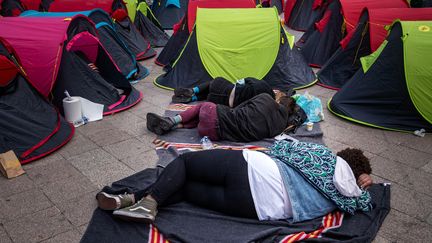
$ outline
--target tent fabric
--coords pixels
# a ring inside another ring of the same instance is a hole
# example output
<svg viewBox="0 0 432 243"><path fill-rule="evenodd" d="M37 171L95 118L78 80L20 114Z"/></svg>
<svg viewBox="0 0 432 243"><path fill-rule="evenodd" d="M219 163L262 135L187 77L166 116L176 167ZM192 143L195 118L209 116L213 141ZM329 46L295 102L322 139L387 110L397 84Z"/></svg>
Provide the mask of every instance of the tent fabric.
<svg viewBox="0 0 432 243"><path fill-rule="evenodd" d="M158 20L160 22L163 29L172 29L174 24L175 24L180 21L180 20L184 15L186 11L188 2L188 0L178 0L179 4L166 4L170 2L168 0L154 0L152 6L151 4L151 9L153 13Z"/></svg>
<svg viewBox="0 0 432 243"><path fill-rule="evenodd" d="M430 67L431 59L431 55L425 55L425 53L432 53L432 46L430 43L432 36L432 21L403 21L401 23L403 32L404 52L405 76L409 94L414 105L418 111L428 122L432 124L432 84L431 80L432 76L432 68Z"/></svg>
<svg viewBox="0 0 432 243"><path fill-rule="evenodd" d="M304 31L308 29L313 23L320 19L325 11L326 7L328 4L326 0L288 0L285 6L284 11L284 23L290 28L295 30Z"/></svg>
<svg viewBox="0 0 432 243"><path fill-rule="evenodd" d="M170 37L169 36L164 30L160 28L156 25L148 18L142 14L143 13L139 11L136 13L136 17L134 23L140 33L148 40L152 47L165 47Z"/></svg>
<svg viewBox="0 0 432 243"><path fill-rule="evenodd" d="M190 33L192 33L195 23L197 8L255 8L254 0L190 0L188 6L188 10L184 16L178 24L177 22L178 29L173 33L165 47L161 52L157 58L155 63L162 66L168 65L172 65L175 60L179 55L184 46L188 39Z"/></svg>
<svg viewBox="0 0 432 243"><path fill-rule="evenodd" d="M316 80L315 75L312 70L306 63L300 52L295 48L291 48L288 37L283 28L279 28L280 32L278 35L280 39L274 48L278 49L277 56L271 67L262 79L275 89L284 90L288 90L292 88L300 89L314 84ZM197 23L195 30L190 34L187 42L177 58L172 65L165 66L166 73L157 77L154 83L161 88L172 89L179 87L192 87L206 81L213 80L201 59L198 49L198 44L196 36L196 29L200 27ZM255 18L259 19L261 15L265 16L271 13L277 17L265 19L274 23L266 22L269 27L276 23L280 24L274 9L262 8L256 9L238 9L227 11L224 17L232 19L230 25L237 26L244 26L247 21L243 18L234 18L242 12L255 13ZM246 32L244 31L237 31L226 36L226 39L231 39L247 40L247 38L242 39ZM256 67L255 63L259 57L250 57L248 67ZM222 9L207 9L204 11L219 11ZM232 68L231 63L225 67L228 69ZM232 52L237 52L242 51L233 49ZM245 78L252 76L245 74ZM258 41L255 38L250 41ZM275 27L273 31L278 31ZM272 36L277 34L273 32ZM233 16L227 17L228 14ZM216 29L212 31L220 31Z"/></svg>
<svg viewBox="0 0 432 243"><path fill-rule="evenodd" d="M379 55L366 72L361 69L357 71L353 77L332 97L328 104L329 110L333 113L345 119L365 125L384 129L400 131L413 131L424 128L427 132L432 132L432 124L425 118L430 119L429 114L425 112L427 105L430 111L430 102L425 100L430 98L431 91L430 81L431 69L426 63L420 64L417 61L407 60L406 54L411 48L411 44L419 45L417 50L414 49L413 55L417 58L421 55L427 56L425 51L430 51L430 42L424 40L423 32L419 36L418 42L416 36L417 32L422 32L417 29L423 24L417 25L408 23L406 29L402 29L403 22L396 22L393 26L387 38L387 43ZM420 77L423 75L429 78L420 78L419 84L414 84L407 80L407 77L411 78L409 72L418 72ZM421 85L423 86L421 91L416 93ZM419 50L424 51L420 54L415 52ZM405 48L405 42L412 42L406 46ZM417 69L416 64L423 68ZM422 104L416 107L414 103ZM423 25L430 26L430 22ZM429 79L429 84L424 80ZM409 36L404 35L405 31Z"/></svg>
<svg viewBox="0 0 432 243"><path fill-rule="evenodd" d="M372 9L383 8L409 8L409 3L405 0L382 0L378 1L374 0L339 0L341 4L342 10L342 15L344 16L344 20L346 25L346 29L347 33L349 33L354 30L361 13L364 8Z"/></svg>
<svg viewBox="0 0 432 243"><path fill-rule="evenodd" d="M4 56L0 56L0 89L9 85L12 80L13 82L14 77L18 74L19 70L15 65L14 63Z"/></svg>
<svg viewBox="0 0 432 243"><path fill-rule="evenodd" d="M394 9L376 9L368 10L369 14L369 18L370 26L369 24L370 32L370 42L371 50L374 51L378 48L386 37L388 33L384 26L390 25L394 20L398 19L403 21L406 20L432 20L432 8L425 8L413 9L409 8L402 11L399 11L393 8Z"/></svg>
<svg viewBox="0 0 432 243"><path fill-rule="evenodd" d="M213 78L220 77L224 77L234 83L239 79L250 76L261 80L269 71L275 61L279 50L280 34L280 26L276 9L244 9L244 11L238 11L234 9L211 9L199 8L197 15L197 41L199 54L202 62L207 71ZM241 18L244 22L237 24L232 24L237 18ZM232 35L243 31L244 35ZM231 34L232 38L225 38Z"/></svg>
<svg viewBox="0 0 432 243"><path fill-rule="evenodd" d="M283 220L275 221L264 221L228 216L220 213L183 202L164 207L159 207L155 223L151 225L140 223L127 222L115 219L110 212L99 209L95 210L81 242L85 243L90 242L160 242L161 238L169 242L187 242L191 243L206 242L293 242L296 237L312 238L306 240L316 242L372 242L390 209L390 187L382 184L373 184L369 190L375 207L371 212L358 212L354 215L343 215L335 213L325 219L332 223L341 219L342 224L337 224L322 231L318 231L325 221L322 217L301 223L291 224ZM161 172L163 168L154 168L145 170L113 183L111 187L105 187L102 191L115 194L130 193L149 188ZM157 232L153 229L157 228Z"/></svg>
<svg viewBox="0 0 432 243"><path fill-rule="evenodd" d="M0 3L0 15L3 16L8 17L12 17L19 16L19 14L26 10L20 0L1 0Z"/></svg>
<svg viewBox="0 0 432 243"><path fill-rule="evenodd" d="M8 40L13 45L20 56L24 67L35 88L43 95L51 100L53 104L62 110L62 100L64 96L64 91L68 90L71 95L80 96L96 103L104 104L104 115L121 111L134 105L140 101L142 97L141 93L132 87L110 56L96 38L96 30L93 23L86 17L82 15L78 15L71 18L4 18L0 19L1 36ZM74 38L84 38L82 42L89 41L88 35L92 35L92 45L88 46L80 51L68 51L66 47L74 40L78 43L82 41ZM95 53L98 53L94 64L99 68L99 72L94 71L87 65L94 57ZM118 90L123 90L121 95Z"/></svg>
<svg viewBox="0 0 432 243"><path fill-rule="evenodd" d="M51 12L74 12L91 10L95 8L99 8L110 14L113 12L113 6L115 1L123 1L121 0L54 0L56 1L52 2L50 6L48 11Z"/></svg>
<svg viewBox="0 0 432 243"><path fill-rule="evenodd" d="M364 10L355 30L353 31L341 41L341 46L337 50L317 74L319 80L318 84L331 89L338 89L352 77L361 66L360 58L375 52L380 45L385 39L387 35L386 26L390 25L395 19L406 20L432 20L432 8L425 8L417 9L409 8L402 10L395 8L385 8L383 9L364 9Z"/></svg>
<svg viewBox="0 0 432 243"><path fill-rule="evenodd" d="M188 4L187 15L186 13L187 19L189 32L192 32L193 28L194 27L198 8L255 8L255 4L253 0L190 0Z"/></svg>
<svg viewBox="0 0 432 243"><path fill-rule="evenodd" d="M15 49L20 57L23 65L26 71L30 81L33 85L43 96L47 98L55 82L58 69L57 63L61 58L62 46L67 37L65 34L71 22L70 20L58 19L55 21L49 21L39 18L2 18L0 21L1 31L0 36L6 39L13 44ZM31 33L32 45L29 44L29 31ZM32 26L31 30L28 26ZM53 48L46 48L48 46Z"/></svg>
<svg viewBox="0 0 432 243"><path fill-rule="evenodd" d="M58 114L57 110L34 89L27 81L19 63L19 58L11 47L4 39L0 38L0 60L4 61L9 59L8 66L15 66L15 75L9 77L9 84L5 87L0 86L0 115L3 119L0 119L0 154L12 150L17 156L22 164L28 163L51 153L66 144L71 138L74 132L74 127L68 123ZM0 69L0 77L5 78L3 74L4 69Z"/></svg>
<svg viewBox="0 0 432 243"><path fill-rule="evenodd" d="M145 2L138 3L138 0L129 0L125 1L128 13L131 20L135 25L138 30L145 38L145 39L149 41L152 47L161 47L165 46L168 41L169 37L164 31L153 15ZM149 18L146 16L149 15Z"/></svg>
<svg viewBox="0 0 432 243"><path fill-rule="evenodd" d="M26 11L19 16L24 17L72 17L81 14L88 17L96 24L95 26L98 32L99 39L123 74L124 74L127 79L134 79L135 75L142 78L143 74L149 72L143 67L139 67L140 65L135 61L135 56L128 47L123 39L119 35L111 19L107 13L101 9L94 9L94 10L78 12L48 12ZM139 68L143 68L143 72L140 72Z"/></svg>
<svg viewBox="0 0 432 243"><path fill-rule="evenodd" d="M307 60L312 66L321 67L326 63L339 46L339 42L344 38L346 34L350 34L354 29L357 24L361 14L364 8L372 9L387 8L408 8L409 6L405 0L384 0L380 1L372 0L335 0L330 3L324 16L328 17L329 12L331 12L330 19L327 24L318 29L314 26L311 26L301 38L297 45L302 47L302 52Z"/></svg>

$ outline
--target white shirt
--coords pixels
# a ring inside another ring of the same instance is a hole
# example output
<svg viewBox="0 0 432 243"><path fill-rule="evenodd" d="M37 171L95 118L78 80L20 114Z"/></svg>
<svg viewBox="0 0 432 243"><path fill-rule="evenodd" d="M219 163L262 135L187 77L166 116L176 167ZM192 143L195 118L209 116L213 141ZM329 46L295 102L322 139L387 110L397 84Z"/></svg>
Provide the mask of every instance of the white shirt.
<svg viewBox="0 0 432 243"><path fill-rule="evenodd" d="M248 164L248 175L250 188L258 218L260 220L274 220L290 218L293 214L290 200L286 190L276 162L267 155L261 152L248 150L243 150L243 155ZM336 187L341 194L351 197L356 197L361 195L361 191L357 184L353 173L346 161L339 157L337 158L333 180Z"/></svg>

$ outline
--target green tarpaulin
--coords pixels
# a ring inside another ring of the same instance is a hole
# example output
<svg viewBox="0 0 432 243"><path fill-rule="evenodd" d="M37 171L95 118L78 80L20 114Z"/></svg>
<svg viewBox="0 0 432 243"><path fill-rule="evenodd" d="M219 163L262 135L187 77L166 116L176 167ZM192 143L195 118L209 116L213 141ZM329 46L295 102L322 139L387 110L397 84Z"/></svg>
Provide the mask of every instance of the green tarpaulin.
<svg viewBox="0 0 432 243"><path fill-rule="evenodd" d="M261 9L209 9L199 8L197 12L196 25L196 29L198 49L201 60L208 73L213 77L223 77L233 82L244 77L253 77L261 80L269 71L275 62L279 49L281 39L280 30L281 27L276 8Z"/></svg>

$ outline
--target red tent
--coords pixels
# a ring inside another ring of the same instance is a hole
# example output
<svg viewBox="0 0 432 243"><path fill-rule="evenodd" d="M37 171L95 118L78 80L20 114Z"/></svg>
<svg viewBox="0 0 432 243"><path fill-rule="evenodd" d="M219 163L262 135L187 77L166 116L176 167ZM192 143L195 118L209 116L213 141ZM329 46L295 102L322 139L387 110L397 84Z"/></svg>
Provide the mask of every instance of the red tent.
<svg viewBox="0 0 432 243"><path fill-rule="evenodd" d="M392 24L394 20L398 19L407 21L412 20L432 20L432 8L411 8L400 11L400 9L394 9L391 8L387 9L377 9L365 10L369 12L369 23L370 43L371 51L374 52L381 44L387 36L387 31L385 28L385 26Z"/></svg>
<svg viewBox="0 0 432 243"><path fill-rule="evenodd" d="M101 44L100 44L94 24L85 16L77 15L71 18L48 17L44 18L24 18L8 17L0 18L0 36L6 39L14 48L20 57L23 67L33 86L45 97L50 98L54 105L61 109L65 90L69 91L71 95L82 97L94 102L104 105L104 114L110 114L124 110L138 103L142 99L142 94L133 88ZM98 68L97 72L92 71L88 64L93 62ZM118 88L124 92L119 93Z"/></svg>
<svg viewBox="0 0 432 243"><path fill-rule="evenodd" d="M52 3L51 4L49 8L49 12L73 12L91 10L95 8L99 8L102 9L110 14L112 14L113 10L113 5L114 5L116 1L123 2L122 0L57 0Z"/></svg>
<svg viewBox="0 0 432 243"><path fill-rule="evenodd" d="M191 32L195 23L197 8L255 8L255 1L253 0L190 0L188 6L187 19L188 17L188 26L189 32Z"/></svg>
<svg viewBox="0 0 432 243"><path fill-rule="evenodd" d="M381 8L409 8L409 3L405 0L339 0L341 4L341 9L345 24L346 24L346 30L349 34L356 26L359 19L361 13L364 8L372 9Z"/></svg>
<svg viewBox="0 0 432 243"><path fill-rule="evenodd" d="M41 18L5 18L0 19L0 25L1 29L0 36L6 39L14 48L20 57L23 66L26 71L29 78L33 85L43 96L48 97L57 77L59 60L61 60L63 45L67 37L65 34L71 22L70 19L49 18L45 19ZM83 15L76 18L86 18Z"/></svg>

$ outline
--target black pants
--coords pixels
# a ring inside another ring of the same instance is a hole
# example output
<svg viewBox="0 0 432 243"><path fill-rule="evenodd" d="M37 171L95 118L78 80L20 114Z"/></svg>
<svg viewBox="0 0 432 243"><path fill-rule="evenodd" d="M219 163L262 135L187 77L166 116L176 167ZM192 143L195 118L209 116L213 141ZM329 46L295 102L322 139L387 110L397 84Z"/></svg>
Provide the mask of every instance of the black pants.
<svg viewBox="0 0 432 243"><path fill-rule="evenodd" d="M151 189L150 194L161 206L175 203L184 200L202 207L210 209L224 213L228 215L251 218L257 218L253 200L250 189L248 177L248 167L246 162L243 157L242 151L226 150L206 150L202 151L187 153L181 155L167 166L162 173Z"/></svg>
<svg viewBox="0 0 432 243"><path fill-rule="evenodd" d="M198 97L199 100L207 99L207 101L218 104L229 106L229 98L232 91L235 86L236 88L234 98L233 108L235 107L243 102L252 98L257 95L262 93L266 93L270 95L274 98L275 96L273 90L264 80L260 80L253 78L245 78L245 84L240 84L234 85L229 81L220 77L218 77L213 80L197 85L200 90Z"/></svg>

